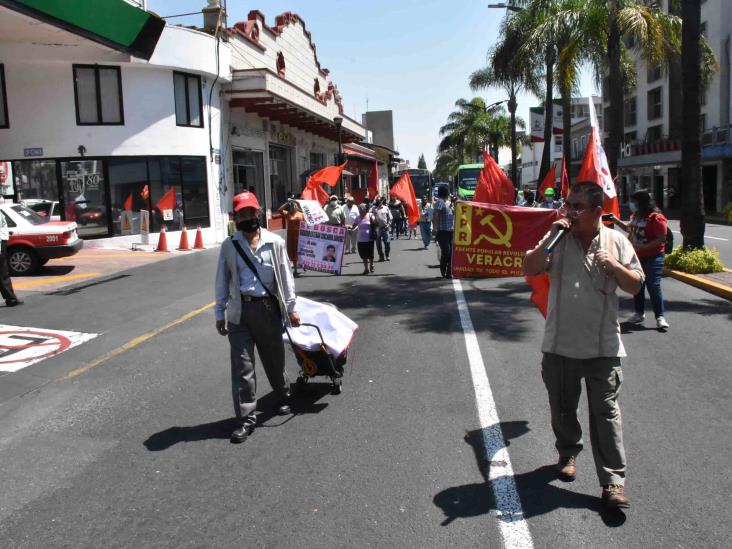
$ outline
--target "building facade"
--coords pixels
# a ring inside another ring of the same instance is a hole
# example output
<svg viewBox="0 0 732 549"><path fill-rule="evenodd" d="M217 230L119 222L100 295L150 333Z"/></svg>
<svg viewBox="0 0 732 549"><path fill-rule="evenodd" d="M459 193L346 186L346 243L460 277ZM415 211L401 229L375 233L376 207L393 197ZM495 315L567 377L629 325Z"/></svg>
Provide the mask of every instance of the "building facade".
<svg viewBox="0 0 732 549"><path fill-rule="evenodd" d="M339 145L362 142L366 134L365 128L345 114L337 87L319 61L315 44L302 19L298 15L288 12L275 17L273 25L269 25L261 12L254 10L249 13L246 21L237 22L227 30L232 54L232 81L224 87L229 109L227 140L231 149L228 178L230 183L227 198L244 189L254 190L266 212L269 227L276 229L284 225L277 209L284 204L289 193L299 194L312 171L339 162ZM342 187L330 190L342 196L346 190Z"/></svg>
<svg viewBox="0 0 732 549"><path fill-rule="evenodd" d="M90 242L86 245L122 245L139 240L141 210L150 211L150 231L157 232L163 226L172 231L202 226L206 242L218 241L226 235L226 217L220 201L222 126L226 106L221 102L223 84L230 81L230 54L210 34L182 27L164 26L149 59L109 46L86 33L77 34L53 23L9 8L0 8L0 73L5 114L0 133L0 161L7 175L2 194L11 199L31 203L43 200L57 203L61 219L77 221L79 235ZM102 9L132 10L130 17L149 17L145 12L118 0L103 0ZM121 212L132 209L132 227L122 227Z"/></svg>
<svg viewBox="0 0 732 549"><path fill-rule="evenodd" d="M623 108L624 134L618 166L618 184L621 201L625 202L634 190L645 189L652 193L658 204L667 209L680 210L682 114L682 80L680 59L676 59L668 68L650 66L634 51L632 42L626 42L636 63L636 85L633 91L625 95ZM702 31L718 59L719 68L702 99L701 123L703 132L702 171L704 201L707 214L722 211L726 203L730 201L732 172L732 152L728 147L731 104L730 99L730 42L732 35L732 14L726 0L708 0L702 3ZM668 0L662 0L663 11L668 11Z"/></svg>
<svg viewBox="0 0 732 549"><path fill-rule="evenodd" d="M579 97L571 99L571 113L572 129L569 143L565 143L564 132L560 129L554 131L550 145L551 149L551 164L557 164L557 182L561 176L560 170L565 145L571 147L571 157L574 162L576 154L580 155L580 163L585 151L590 130L590 116L589 97ZM541 182L538 181L544 145L543 138L543 128L544 112L543 107L533 107L532 112L532 118L531 141L524 144L521 154L521 188L536 189ZM603 128L602 98L593 96L599 127ZM561 104L555 102L554 111L555 124L561 128L563 117ZM572 163L568 169L568 175L573 179L579 171L579 165L573 174Z"/></svg>

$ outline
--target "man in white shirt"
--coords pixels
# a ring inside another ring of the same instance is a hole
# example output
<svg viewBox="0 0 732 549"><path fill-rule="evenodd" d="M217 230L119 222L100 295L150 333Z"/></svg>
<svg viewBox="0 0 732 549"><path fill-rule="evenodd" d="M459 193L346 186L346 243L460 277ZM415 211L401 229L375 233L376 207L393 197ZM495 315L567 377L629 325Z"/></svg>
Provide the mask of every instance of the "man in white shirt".
<svg viewBox="0 0 732 549"><path fill-rule="evenodd" d="M390 230L393 223L393 217L387 203L386 197L382 197L374 209L374 213L377 224L377 231L376 246L380 262L386 261L390 261Z"/></svg>
<svg viewBox="0 0 732 549"><path fill-rule="evenodd" d="M228 335L231 349L231 370L233 398L235 413L240 425L231 435L231 441L237 443L245 441L256 426L256 405L255 346L271 386L278 398L278 414L289 414L290 383L285 370L284 347L282 336L282 321L294 326L300 325L300 318L294 308L296 299L293 276L287 254L285 242L281 237L259 226L261 211L255 195L244 191L233 198L233 209L237 232L222 243L216 276L216 331L223 336Z"/></svg>
<svg viewBox="0 0 732 549"><path fill-rule="evenodd" d="M359 217L359 210L355 203L354 199L352 195L346 195L346 202L343 207L343 215L345 219L345 225L347 230L347 234L345 246L345 253L356 253L357 235L357 224Z"/></svg>

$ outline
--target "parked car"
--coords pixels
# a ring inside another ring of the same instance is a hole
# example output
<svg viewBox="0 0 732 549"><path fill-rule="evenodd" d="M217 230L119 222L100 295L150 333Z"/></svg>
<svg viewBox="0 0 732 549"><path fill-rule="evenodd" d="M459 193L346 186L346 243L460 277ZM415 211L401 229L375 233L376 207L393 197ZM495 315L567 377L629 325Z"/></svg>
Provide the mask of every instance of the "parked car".
<svg viewBox="0 0 732 549"><path fill-rule="evenodd" d="M83 241L77 235L77 226L75 222L61 221L50 221L29 208L20 204L5 203L0 206L0 213L4 216L8 226L10 236L7 246L7 257L11 274L15 276L25 276L35 272L50 259L75 255L83 246Z"/></svg>
<svg viewBox="0 0 732 549"><path fill-rule="evenodd" d="M40 216L47 220L54 221L61 221L60 210L60 205L58 201L54 201L43 199L24 199L20 203L36 212Z"/></svg>

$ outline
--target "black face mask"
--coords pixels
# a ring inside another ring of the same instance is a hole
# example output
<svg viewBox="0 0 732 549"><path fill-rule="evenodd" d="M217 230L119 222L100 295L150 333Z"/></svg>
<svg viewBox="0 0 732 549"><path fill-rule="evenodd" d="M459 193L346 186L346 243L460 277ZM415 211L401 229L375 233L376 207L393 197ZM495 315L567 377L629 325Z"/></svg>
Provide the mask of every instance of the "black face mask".
<svg viewBox="0 0 732 549"><path fill-rule="evenodd" d="M236 226L238 230L247 233L252 233L256 231L256 230L260 228L260 222L258 218L249 219L237 222Z"/></svg>

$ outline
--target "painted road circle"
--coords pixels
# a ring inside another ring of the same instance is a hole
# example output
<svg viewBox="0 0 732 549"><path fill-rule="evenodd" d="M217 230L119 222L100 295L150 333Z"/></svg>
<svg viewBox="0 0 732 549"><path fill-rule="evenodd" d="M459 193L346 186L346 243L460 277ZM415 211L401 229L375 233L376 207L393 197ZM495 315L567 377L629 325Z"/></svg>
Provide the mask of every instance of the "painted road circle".
<svg viewBox="0 0 732 549"><path fill-rule="evenodd" d="M94 338L98 334L94 334L28 327L12 326L0 324L0 372L15 372L33 364L57 355Z"/></svg>

